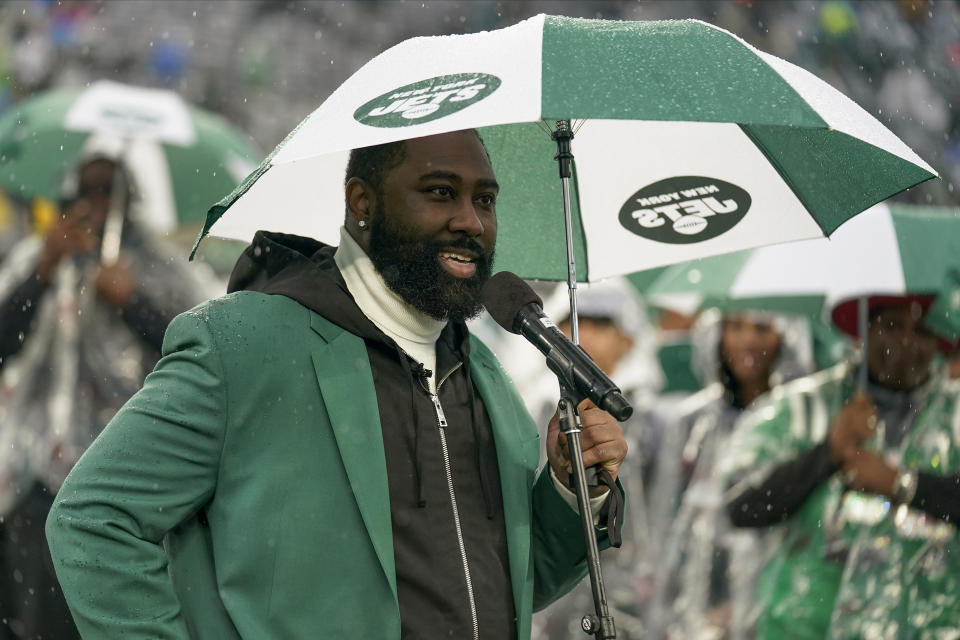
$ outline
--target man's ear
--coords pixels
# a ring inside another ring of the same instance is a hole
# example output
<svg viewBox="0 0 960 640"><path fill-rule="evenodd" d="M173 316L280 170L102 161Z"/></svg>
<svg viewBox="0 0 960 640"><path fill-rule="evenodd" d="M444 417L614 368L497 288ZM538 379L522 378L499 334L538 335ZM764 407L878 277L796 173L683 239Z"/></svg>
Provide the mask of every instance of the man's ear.
<svg viewBox="0 0 960 640"><path fill-rule="evenodd" d="M345 228L354 240L366 251L368 247L368 241L370 225L370 215L375 206L376 193L367 182L357 177L350 177L345 186L345 205L346 209L345 222Z"/></svg>
<svg viewBox="0 0 960 640"><path fill-rule="evenodd" d="M346 211L348 222L352 217L354 225L361 220L369 222L369 215L372 210L374 202L373 201L374 195L369 184L362 179L357 177L351 177L347 182L345 186L345 197Z"/></svg>

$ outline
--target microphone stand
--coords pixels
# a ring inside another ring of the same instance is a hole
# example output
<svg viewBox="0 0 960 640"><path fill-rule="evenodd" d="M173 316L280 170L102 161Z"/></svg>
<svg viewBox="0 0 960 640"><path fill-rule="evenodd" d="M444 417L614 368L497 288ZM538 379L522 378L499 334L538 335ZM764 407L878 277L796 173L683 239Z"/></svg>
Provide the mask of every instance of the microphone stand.
<svg viewBox="0 0 960 640"><path fill-rule="evenodd" d="M558 405L560 429L567 439L567 447L571 458L572 476L587 553L588 568L594 604L595 615L584 615L581 620L581 629L586 633L605 640L616 638L615 622L609 611L602 579L599 551L590 503L587 475L584 465L580 442L581 420L577 407L576 396L560 378L560 399Z"/></svg>
<svg viewBox="0 0 960 640"><path fill-rule="evenodd" d="M609 612L602 580L599 553L589 500L588 483L580 443L581 420L577 408L577 394L566 385L562 376L556 371L560 384L560 397L558 408L561 430L565 435L571 460L572 474L586 548L589 573L594 603L595 616L585 615L581 620L581 628L585 633L607 640L616 638L614 621ZM573 157L571 146L574 133L570 120L558 120L551 136L557 145L557 159L561 181L567 257L567 280L571 309L570 320L572 342L579 344L576 293L577 284L570 191L571 170ZM595 484L596 471L592 470Z"/></svg>

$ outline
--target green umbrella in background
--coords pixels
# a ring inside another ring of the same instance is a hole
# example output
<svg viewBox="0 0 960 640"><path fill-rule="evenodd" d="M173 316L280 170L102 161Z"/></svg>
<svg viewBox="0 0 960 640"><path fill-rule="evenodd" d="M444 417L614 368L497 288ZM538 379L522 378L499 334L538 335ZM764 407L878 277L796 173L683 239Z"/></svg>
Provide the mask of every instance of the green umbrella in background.
<svg viewBox="0 0 960 640"><path fill-rule="evenodd" d="M34 96L12 107L0 117L0 188L25 200L40 196L56 201L64 178L91 136L112 136L123 140L124 154L143 197L145 219L157 228L166 231L203 220L209 206L240 183L263 157L247 136L220 116L187 103L177 94L167 90L143 88L107 81L98 81L83 89L53 89Z"/></svg>
<svg viewBox="0 0 960 640"><path fill-rule="evenodd" d="M858 299L919 294L938 296L927 316L929 326L946 339L956 341L960 327L960 255L955 246L960 233L960 209L881 203L842 225L829 239L817 239L766 247L695 260L668 268L646 290L647 303L691 314L711 306L731 311L753 309L804 314L818 324L826 354L838 353L838 342L825 312L832 311L849 333L856 334ZM822 363L834 357L818 358Z"/></svg>
<svg viewBox="0 0 960 640"><path fill-rule="evenodd" d="M646 297L649 304L691 314L710 307L726 310L746 310L755 309L802 314L814 318L821 316L830 280L830 241L822 238L747 250L699 259L669 267L647 288Z"/></svg>
<svg viewBox="0 0 960 640"><path fill-rule="evenodd" d="M953 289L950 285L960 268L960 252L958 242L960 235L960 208L919 206L892 203L879 205L841 226L830 239L831 259L826 305L835 311L837 306L848 304L861 297L901 296L911 294L943 295L940 308L952 307Z"/></svg>
<svg viewBox="0 0 960 640"><path fill-rule="evenodd" d="M881 203L842 225L829 239L816 239L763 247L690 261L667 268L646 288L645 295L649 304L691 312L711 307L726 309L757 309L804 314L811 317L820 317L826 308L862 296L896 296L914 293L936 294L948 286L960 268L960 253L955 246L960 233L960 209Z"/></svg>
<svg viewBox="0 0 960 640"><path fill-rule="evenodd" d="M960 208L929 207L891 204L875 207L845 224L831 237L832 273L826 303L834 324L849 334L861 337L862 349L866 349L867 311L887 297L916 296L931 296L934 302L925 315L926 325L940 337L943 351L956 342L960 331L960 253L957 249L957 240L960 236ZM859 385L866 386L866 369L861 367Z"/></svg>

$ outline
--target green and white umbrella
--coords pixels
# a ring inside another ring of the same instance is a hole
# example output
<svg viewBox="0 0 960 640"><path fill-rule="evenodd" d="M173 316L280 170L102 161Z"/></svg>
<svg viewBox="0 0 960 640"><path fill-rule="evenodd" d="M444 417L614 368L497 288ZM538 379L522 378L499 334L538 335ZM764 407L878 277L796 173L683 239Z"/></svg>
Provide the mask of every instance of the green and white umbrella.
<svg viewBox="0 0 960 640"><path fill-rule="evenodd" d="M668 267L648 288L645 295L648 303L689 315L711 307L727 310L762 310L802 314L814 318L821 316L831 277L831 241L821 238L744 250L700 259Z"/></svg>
<svg viewBox="0 0 960 640"><path fill-rule="evenodd" d="M0 187L10 193L29 198L40 196L56 201L64 178L91 136L117 139L143 196L144 218L160 230L169 230L185 224L202 222L209 206L238 185L264 157L242 132L217 115L189 104L172 91L139 87L99 80L84 89L56 89L39 94L12 107L0 117Z"/></svg>
<svg viewBox="0 0 960 640"><path fill-rule="evenodd" d="M960 208L928 207L891 204L877 206L841 226L830 239L830 264L831 272L826 303L837 319L839 314L856 318L858 312L853 307L859 299L921 295L936 296L935 304L927 314L927 324L943 337L955 341L960 320L960 254L956 240L960 237Z"/></svg>
<svg viewBox="0 0 960 640"><path fill-rule="evenodd" d="M801 313L815 317L842 302L872 296L938 295L950 281L951 274L960 268L960 255L955 246L960 233L960 209L881 203L842 224L829 239L815 239L752 249L690 261L667 268L646 291L646 296L653 304L689 313L709 307L728 309L756 309Z"/></svg>
<svg viewBox="0 0 960 640"><path fill-rule="evenodd" d="M635 22L590 20L540 15L504 29L465 35L413 38L391 48L364 65L298 126L239 188L210 210L206 226L213 235L248 240L258 228L306 235L335 244L343 217L342 185L347 153L353 148L474 127L479 129L488 147L501 188L496 269L509 269L527 279L567 279L564 219L555 145L548 130L559 120L573 120L572 244L576 250L578 280L587 281L766 244L823 236L869 206L936 174L929 166L878 121L832 87L802 69L756 49L727 31L695 20Z"/></svg>
<svg viewBox="0 0 960 640"><path fill-rule="evenodd" d="M832 268L827 304L831 306L841 301L862 296L899 296L911 294L936 294L942 290L945 280L952 268L960 267L960 252L957 241L960 236L960 208L935 207L895 204L880 204L842 225L830 239Z"/></svg>

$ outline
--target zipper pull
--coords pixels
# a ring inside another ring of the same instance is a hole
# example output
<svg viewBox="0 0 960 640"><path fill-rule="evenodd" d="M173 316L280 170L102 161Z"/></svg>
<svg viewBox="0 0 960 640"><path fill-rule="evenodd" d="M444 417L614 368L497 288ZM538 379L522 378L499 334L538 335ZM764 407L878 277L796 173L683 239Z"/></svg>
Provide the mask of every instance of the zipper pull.
<svg viewBox="0 0 960 640"><path fill-rule="evenodd" d="M437 416L439 427L447 427L447 423L443 409L440 403L438 395L434 394L431 394L431 398L433 402Z"/></svg>

